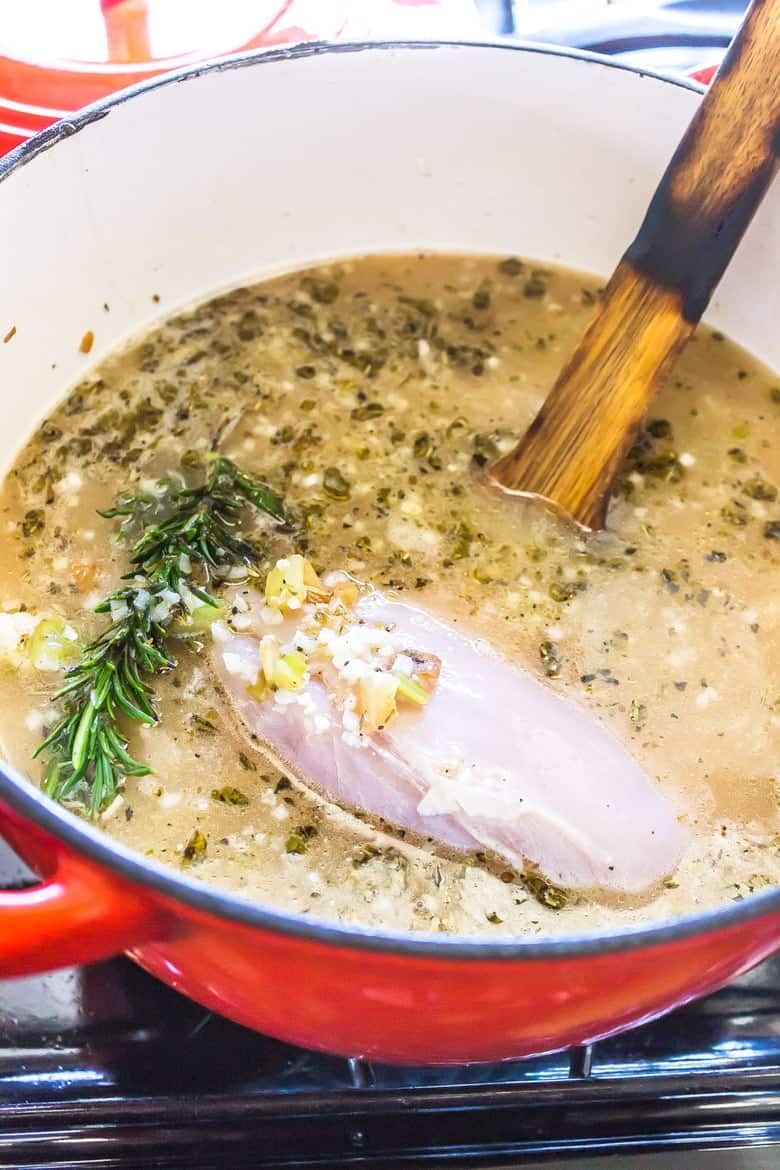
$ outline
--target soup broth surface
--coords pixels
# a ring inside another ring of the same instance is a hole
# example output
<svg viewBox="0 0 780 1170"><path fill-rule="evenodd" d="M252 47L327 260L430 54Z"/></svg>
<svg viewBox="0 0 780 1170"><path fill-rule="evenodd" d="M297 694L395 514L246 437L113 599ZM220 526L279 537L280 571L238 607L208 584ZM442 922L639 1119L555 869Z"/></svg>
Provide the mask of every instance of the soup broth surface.
<svg viewBox="0 0 780 1170"><path fill-rule="evenodd" d="M127 548L116 542L116 524L95 515L118 495L194 460L189 452L219 449L275 487L297 518L296 544L321 572L338 568L437 612L591 710L631 752L673 802L691 835L683 861L660 888L641 898L611 899L529 888L518 874L482 855L462 857L424 848L299 788L273 768L236 724L202 654L183 647L178 668L155 683L161 725L129 729L131 750L154 768L153 775L129 780L102 827L120 841L190 876L280 909L372 927L490 936L555 934L636 925L737 899L780 881L778 798L780 598L777 571L780 554L780 384L767 369L712 329L702 325L656 402L616 486L607 531L584 541L543 509L487 490L481 472L526 429L584 326L600 291L596 279L516 260L423 255L400 258L373 257L297 273L234 291L174 318L105 362L51 414L20 454L0 493L0 602L4 611L63 615L87 638L106 626L92 609L127 569ZM30 756L54 717L50 697L61 676L0 658L0 744L7 760L35 781L42 769ZM294 549L289 534L257 524L267 564ZM196 830L207 844L198 857L184 856ZM212 794L238 788L244 803L226 803Z"/></svg>

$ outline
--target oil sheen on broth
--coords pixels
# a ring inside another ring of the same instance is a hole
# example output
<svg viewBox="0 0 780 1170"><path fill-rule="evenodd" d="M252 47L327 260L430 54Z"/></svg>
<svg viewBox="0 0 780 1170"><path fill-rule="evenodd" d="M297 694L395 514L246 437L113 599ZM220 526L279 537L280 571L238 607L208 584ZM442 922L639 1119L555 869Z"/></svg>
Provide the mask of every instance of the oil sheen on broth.
<svg viewBox="0 0 780 1170"><path fill-rule="evenodd" d="M192 876L286 910L368 926L487 935L564 933L645 922L736 899L780 880L777 763L780 745L780 690L775 668L779 643L780 477L780 385L767 370L718 333L703 325L658 399L617 485L606 532L583 543L538 508L492 494L480 485L479 472L528 425L599 296L595 279L510 259L418 256L366 259L294 274L229 293L181 315L108 360L53 412L19 456L1 491L0 594L4 609L62 614L87 636L102 627L90 610L127 568L112 524L95 516L119 491L178 466L185 452L215 446L278 489L304 522L307 553L318 569L341 568L447 616L565 694L589 706L673 800L691 834L680 868L650 897L609 902L530 889L504 866L417 847L292 786L249 745L210 678L204 657L185 650L178 671L159 680L160 727L131 732L131 748L154 767L154 776L130 780L104 829L119 840ZM52 674L0 665L0 739L5 757L36 780L30 756L51 716ZM204 836L206 852L188 861L183 854L196 829ZM268 544L269 561L290 550L282 533ZM211 793L232 786L245 802L224 804Z"/></svg>

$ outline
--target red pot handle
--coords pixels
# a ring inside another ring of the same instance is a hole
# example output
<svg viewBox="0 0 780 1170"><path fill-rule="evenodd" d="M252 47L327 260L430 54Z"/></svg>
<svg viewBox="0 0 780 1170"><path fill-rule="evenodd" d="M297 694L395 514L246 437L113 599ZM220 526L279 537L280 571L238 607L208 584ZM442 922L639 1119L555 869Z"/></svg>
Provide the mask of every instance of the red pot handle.
<svg viewBox="0 0 780 1170"><path fill-rule="evenodd" d="M32 974L112 957L164 934L164 915L149 893L115 877L112 872L66 848L60 841L20 818L9 806L0 806L0 830L17 852L45 875L39 884L23 890L0 891L0 978Z"/></svg>

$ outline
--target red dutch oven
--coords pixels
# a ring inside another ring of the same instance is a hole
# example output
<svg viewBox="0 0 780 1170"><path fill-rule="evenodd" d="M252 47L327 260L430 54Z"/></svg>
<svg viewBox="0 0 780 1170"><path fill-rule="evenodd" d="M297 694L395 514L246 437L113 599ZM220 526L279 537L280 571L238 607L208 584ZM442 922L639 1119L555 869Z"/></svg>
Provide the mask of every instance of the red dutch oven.
<svg viewBox="0 0 780 1170"><path fill-rule="evenodd" d="M94 362L165 313L248 279L332 257L423 249L523 255L605 274L633 235L653 188L699 99L700 86L646 75L586 54L504 45L307 46L244 57L159 79L88 108L0 160L0 247L6 275L0 294L0 389L4 414L0 465L6 465L57 398ZM322 923L230 896L127 850L43 796L8 766L0 767L0 828L41 879L34 888L0 893L0 975L6 978L125 953L146 970L210 1008L250 1027L307 1047L395 1062L465 1062L516 1057L594 1041L715 989L780 946L780 889L647 929L549 940L490 941L373 932ZM709 319L770 364L780 365L777 277L780 254L780 202L772 192L713 301ZM96 344L88 358L79 351L79 339L91 328Z"/></svg>

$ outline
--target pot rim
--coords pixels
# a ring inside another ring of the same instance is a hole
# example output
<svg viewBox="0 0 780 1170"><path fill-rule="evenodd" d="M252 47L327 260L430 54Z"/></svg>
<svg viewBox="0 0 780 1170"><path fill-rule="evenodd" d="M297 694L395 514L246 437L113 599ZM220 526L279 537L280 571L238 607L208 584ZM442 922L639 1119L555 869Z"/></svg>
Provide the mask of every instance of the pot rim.
<svg viewBox="0 0 780 1170"><path fill-rule="evenodd" d="M0 760L0 798L18 812L72 848L128 880L202 912L314 943L419 958L455 961L507 961L573 958L653 947L734 926L780 910L780 886L752 895L744 900L648 926L619 931L575 934L538 940L528 938L494 941L362 929L358 927L310 920L299 914L284 913L202 884L137 854L50 800L12 768ZM66 138L109 115L115 107L160 87L191 81L203 75L318 56L360 52L413 51L457 48L466 51L498 50L567 58L639 75L702 94L705 87L689 78L674 78L590 52L556 46L515 41L418 41L310 43L233 55L204 65L191 66L144 81L103 98L49 127L0 158L0 183Z"/></svg>

